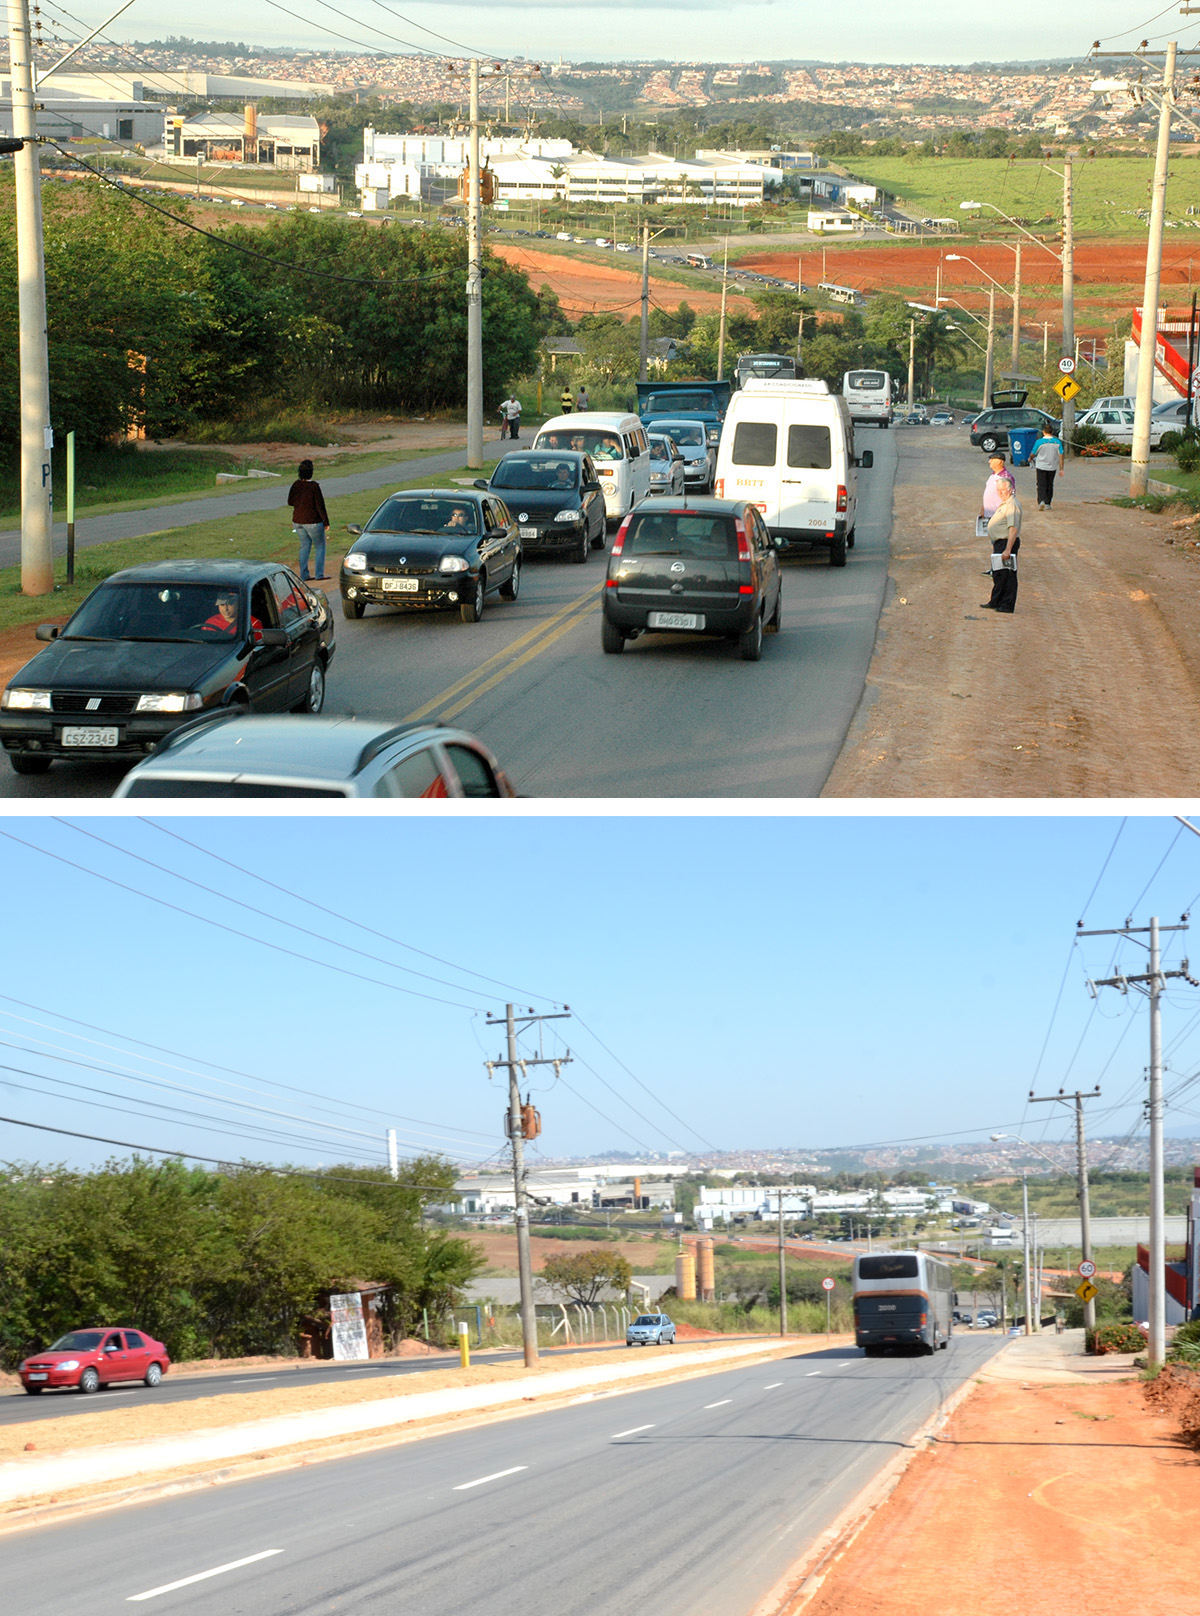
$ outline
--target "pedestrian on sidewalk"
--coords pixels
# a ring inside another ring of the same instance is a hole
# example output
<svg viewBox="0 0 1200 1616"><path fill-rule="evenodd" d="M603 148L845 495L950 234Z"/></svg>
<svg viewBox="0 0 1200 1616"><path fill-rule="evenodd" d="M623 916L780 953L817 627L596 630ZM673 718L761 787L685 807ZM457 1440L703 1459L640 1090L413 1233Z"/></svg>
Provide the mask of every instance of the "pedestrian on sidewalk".
<svg viewBox="0 0 1200 1616"><path fill-rule="evenodd" d="M1056 433L1044 431L1031 450L1031 460L1035 468L1038 510L1052 508L1055 478L1065 470L1065 454L1063 441Z"/></svg>
<svg viewBox="0 0 1200 1616"><path fill-rule="evenodd" d="M590 410L590 403L588 394L585 386L581 385L575 400L575 409L580 412L585 412Z"/></svg>
<svg viewBox="0 0 1200 1616"><path fill-rule="evenodd" d="M988 462L990 473L983 492L980 514L988 522L1003 501L999 489L1000 480L1007 478L1015 483L1015 479L1010 478L1004 457L1000 455L992 455Z"/></svg>
<svg viewBox="0 0 1200 1616"><path fill-rule="evenodd" d="M560 412L564 415L572 413L574 405L574 396L571 391L569 383L564 383L563 391L560 397Z"/></svg>
<svg viewBox="0 0 1200 1616"><path fill-rule="evenodd" d="M302 581L325 581L324 565L329 519L321 487L313 478L313 462L306 458L299 463L297 480L292 484L287 496L287 504L291 507L294 530L299 538L299 571ZM311 579L308 569L311 552L315 570Z"/></svg>
<svg viewBox="0 0 1200 1616"><path fill-rule="evenodd" d="M1008 614L1015 612L1018 589L1017 570L1017 553L1020 547L1021 509L1016 497L1015 484L1011 477L1000 477L998 481L998 489L1002 496L1002 502L988 522L988 535L992 545L993 588L990 600L981 604L982 608Z"/></svg>

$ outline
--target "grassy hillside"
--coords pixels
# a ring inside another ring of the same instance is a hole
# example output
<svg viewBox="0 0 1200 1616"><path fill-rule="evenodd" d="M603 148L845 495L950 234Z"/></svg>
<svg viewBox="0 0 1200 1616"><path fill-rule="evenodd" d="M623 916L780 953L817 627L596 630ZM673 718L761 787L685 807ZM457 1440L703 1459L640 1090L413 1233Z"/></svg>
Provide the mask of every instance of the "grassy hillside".
<svg viewBox="0 0 1200 1616"><path fill-rule="evenodd" d="M1032 228L1057 229L1061 217L1062 183L1058 176L1034 161L926 157L876 158L866 155L847 160L846 167L860 180L881 186L901 197L905 207L926 216L955 218L967 226L974 215L959 211L962 200L988 202ZM1149 159L1076 159L1074 166L1075 227L1078 233L1136 236L1145 234L1145 223L1135 215L1138 208L1147 209L1151 167ZM1167 194L1167 220L1178 220L1179 230L1194 227L1184 208L1195 199L1200 181L1200 159L1179 156L1172 161ZM998 217L985 207L981 216L985 223ZM1061 161L1052 158L1052 167L1061 168Z"/></svg>

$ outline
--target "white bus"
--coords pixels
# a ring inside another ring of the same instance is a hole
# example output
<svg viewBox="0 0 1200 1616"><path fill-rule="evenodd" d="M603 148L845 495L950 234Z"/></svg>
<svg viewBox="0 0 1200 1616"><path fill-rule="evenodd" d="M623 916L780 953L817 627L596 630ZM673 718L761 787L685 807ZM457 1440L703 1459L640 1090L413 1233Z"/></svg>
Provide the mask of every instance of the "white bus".
<svg viewBox="0 0 1200 1616"><path fill-rule="evenodd" d="M878 1355L890 1347L915 1346L930 1354L947 1346L952 1332L954 1301L950 1267L922 1251L891 1251L856 1257L854 1267L853 1294L856 1344L868 1355Z"/></svg>
<svg viewBox="0 0 1200 1616"><path fill-rule="evenodd" d="M893 379L887 371L876 369L848 370L843 377L842 392L848 406L853 424L873 423L886 430L890 425L893 417Z"/></svg>
<svg viewBox="0 0 1200 1616"><path fill-rule="evenodd" d="M819 283L818 290L825 293L832 301L857 306L861 300L859 293L856 289L831 283Z"/></svg>

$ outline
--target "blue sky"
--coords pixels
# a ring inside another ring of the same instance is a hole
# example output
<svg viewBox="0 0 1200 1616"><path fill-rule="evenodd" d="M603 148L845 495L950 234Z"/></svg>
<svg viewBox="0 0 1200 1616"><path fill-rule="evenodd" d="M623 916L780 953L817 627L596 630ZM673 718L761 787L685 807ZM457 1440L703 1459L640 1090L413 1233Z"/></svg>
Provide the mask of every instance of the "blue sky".
<svg viewBox="0 0 1200 1616"><path fill-rule="evenodd" d="M0 861L12 949L0 1000L0 1112L11 1117L229 1159L378 1160L389 1121L409 1148L439 1144L461 1155L499 1151L502 1098L481 1064L501 1043L483 1021L509 998L546 1010L565 1000L582 1019L549 1024L582 1056L554 1087L548 1071L534 1078L547 1156L703 1146L834 1146L920 1135L975 1136L1022 1119L1025 1092L1103 1082L1106 1109L1094 1132L1121 1133L1135 1121L1146 1044L1145 1009L1109 993L1093 1006L1084 976L1109 973L1114 946L1102 938L1071 946L1076 921L1119 926L1128 914L1174 919L1200 892L1200 841L1163 816L1121 822L1112 818L653 818L391 819L226 818L143 820L99 817L0 819ZM1170 991L1163 1028L1174 1083L1200 1065L1199 992L1181 984ZM0 1159L95 1161L108 1150L0 1124ZM212 1132L215 1093L267 1109L234 1113ZM1167 1118L1171 1131L1200 1133L1200 1123L1181 1107ZM397 946L405 943L480 975L472 977ZM133 1073L180 1085L176 1092L132 1082ZM210 857L213 852L276 884L270 887ZM1136 969L1137 950L1125 943L1116 957ZM261 1138L259 1126L309 1140ZM157 1065L136 1038L162 1047ZM105 1074L51 1056L110 1067ZM1033 1138L1050 1126L1035 1112Z"/></svg>
<svg viewBox="0 0 1200 1616"><path fill-rule="evenodd" d="M340 0L336 11L315 0L289 0L288 8L308 25L266 5L236 5L230 0L213 0L200 18L184 20L154 0L140 0L109 32L119 39L144 39L182 33L201 38L244 40L252 44L351 49L337 34L349 35L382 49L401 49L372 28L440 50L446 48L425 29L488 53L523 53L542 60L668 59L672 60L807 59L889 62L966 62L1083 56L1097 36L1122 48L1143 38L1188 37L1193 33L1177 16L1178 0L1149 21L1156 8L1147 0L1146 17L1120 0L1101 0L1049 10L1037 0L1010 0L1004 7L971 7L958 0L907 0L857 0L853 6L832 7L809 0L685 0L616 0L601 7L578 0L531 0L499 10L487 0L442 4ZM720 10L722 26L714 31L711 13ZM635 10L637 23L613 16Z"/></svg>

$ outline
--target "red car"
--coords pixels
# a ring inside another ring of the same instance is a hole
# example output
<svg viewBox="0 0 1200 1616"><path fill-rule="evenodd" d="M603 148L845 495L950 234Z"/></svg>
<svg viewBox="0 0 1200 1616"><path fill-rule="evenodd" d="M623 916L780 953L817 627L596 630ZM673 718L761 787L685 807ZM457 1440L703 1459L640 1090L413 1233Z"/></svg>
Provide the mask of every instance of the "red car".
<svg viewBox="0 0 1200 1616"><path fill-rule="evenodd" d="M131 1329L98 1328L74 1331L57 1340L47 1351L30 1356L19 1365L18 1373L25 1391L33 1396L47 1389L73 1387L84 1393L94 1392L102 1385L119 1382L141 1381L151 1388L157 1386L170 1366L169 1354L163 1345L142 1332Z"/></svg>

